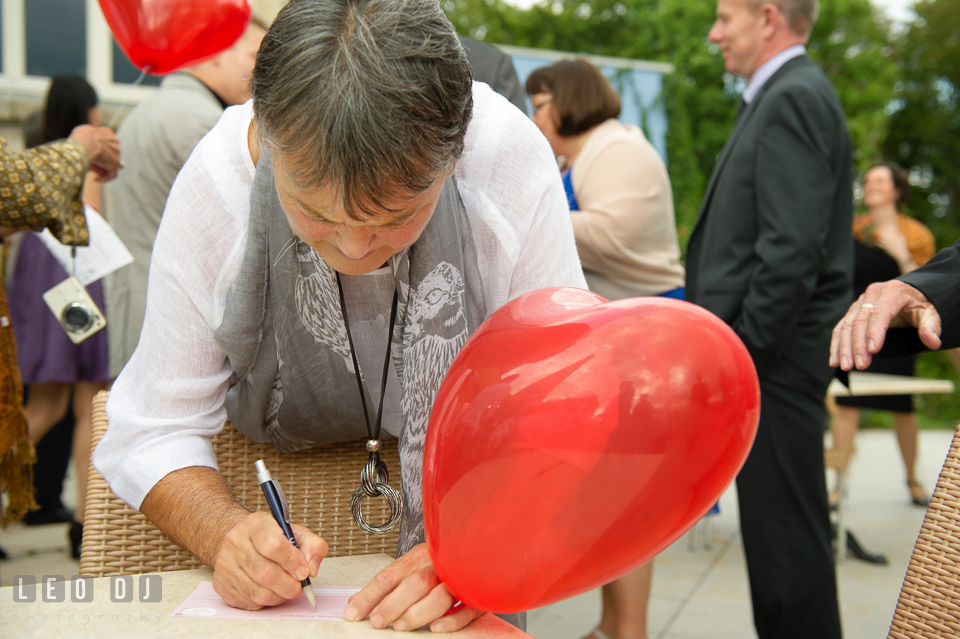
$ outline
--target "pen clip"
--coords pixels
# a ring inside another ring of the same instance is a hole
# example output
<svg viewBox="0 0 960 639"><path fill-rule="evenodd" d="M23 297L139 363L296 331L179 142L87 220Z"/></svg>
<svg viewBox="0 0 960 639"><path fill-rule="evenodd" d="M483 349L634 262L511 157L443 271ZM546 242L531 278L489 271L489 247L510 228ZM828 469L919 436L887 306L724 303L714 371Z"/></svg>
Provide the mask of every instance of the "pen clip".
<svg viewBox="0 0 960 639"><path fill-rule="evenodd" d="M281 486L274 478L269 480L275 487L279 497L280 504L282 508L284 521L290 524L290 517L288 504L285 495Z"/></svg>

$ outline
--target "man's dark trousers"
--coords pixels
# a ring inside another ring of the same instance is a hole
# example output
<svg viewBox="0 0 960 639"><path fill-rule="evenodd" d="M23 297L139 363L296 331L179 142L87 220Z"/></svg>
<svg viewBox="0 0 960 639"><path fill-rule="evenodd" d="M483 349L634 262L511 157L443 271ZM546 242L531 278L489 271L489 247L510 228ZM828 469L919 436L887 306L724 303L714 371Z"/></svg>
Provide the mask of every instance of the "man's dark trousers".
<svg viewBox="0 0 960 639"><path fill-rule="evenodd" d="M840 628L831 543L829 533L822 437L826 414L823 400L827 383L784 363L780 368L761 379L761 416L756 440L749 456L737 479L741 526L748 569L755 624L760 637L794 638L839 637L830 630Z"/></svg>

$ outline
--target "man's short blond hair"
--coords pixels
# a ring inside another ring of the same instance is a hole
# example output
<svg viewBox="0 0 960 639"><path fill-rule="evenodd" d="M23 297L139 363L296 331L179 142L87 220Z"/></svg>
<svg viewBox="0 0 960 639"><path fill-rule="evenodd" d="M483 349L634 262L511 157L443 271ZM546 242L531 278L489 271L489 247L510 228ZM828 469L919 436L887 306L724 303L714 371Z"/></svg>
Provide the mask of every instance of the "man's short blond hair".
<svg viewBox="0 0 960 639"><path fill-rule="evenodd" d="M808 37L819 16L819 0L752 0L755 9L759 10L766 3L775 5L785 17L791 29L797 34Z"/></svg>

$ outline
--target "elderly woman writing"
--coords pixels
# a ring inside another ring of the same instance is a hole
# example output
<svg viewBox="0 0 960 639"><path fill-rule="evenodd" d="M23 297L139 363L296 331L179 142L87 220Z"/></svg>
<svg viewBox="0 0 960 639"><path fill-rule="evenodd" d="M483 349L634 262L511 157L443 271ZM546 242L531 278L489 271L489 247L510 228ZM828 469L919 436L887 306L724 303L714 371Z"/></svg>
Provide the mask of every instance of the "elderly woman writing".
<svg viewBox="0 0 960 639"><path fill-rule="evenodd" d="M215 569L214 588L231 605L254 610L300 596L300 580L317 571L327 544L309 529L294 526L300 550L289 545L268 513L252 513L233 497L217 472L210 439L228 417L244 435L288 451L367 437L366 412L374 423L383 383L382 428L399 439L403 509L397 560L352 600L344 615L350 621L366 618L377 628L456 630L480 614L466 607L444 617L454 601L433 570L424 544L421 489L423 447L429 413L442 377L472 330L492 311L522 293L547 286L584 286L562 187L548 146L528 119L485 86L471 83L470 69L454 29L434 0L295 0L284 6L262 42L252 79L253 103L231 108L194 151L171 190L152 257L145 324L137 350L115 384L107 408L111 426L93 459L116 493L147 515L158 527Z"/></svg>

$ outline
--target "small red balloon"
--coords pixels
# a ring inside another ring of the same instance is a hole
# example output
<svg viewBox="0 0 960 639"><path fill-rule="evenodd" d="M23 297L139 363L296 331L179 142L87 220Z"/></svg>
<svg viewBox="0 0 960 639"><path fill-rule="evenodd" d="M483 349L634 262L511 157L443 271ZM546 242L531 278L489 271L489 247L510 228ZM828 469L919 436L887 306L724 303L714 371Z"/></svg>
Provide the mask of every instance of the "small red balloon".
<svg viewBox="0 0 960 639"><path fill-rule="evenodd" d="M133 64L140 69L152 74L162 75L196 64L231 46L244 32L249 21L251 12L248 0L99 0L105 18L119 46Z"/></svg>
<svg viewBox="0 0 960 639"><path fill-rule="evenodd" d="M690 528L717 500L739 471L755 438L760 406L759 385L752 359L735 333L716 316L693 304L665 298L635 298L610 302L588 291L569 288L533 290L494 312L466 343L444 379L433 408L425 445L423 473L424 520L428 547L439 577L453 594L471 607L502 614L545 606L609 582L651 559Z"/></svg>

